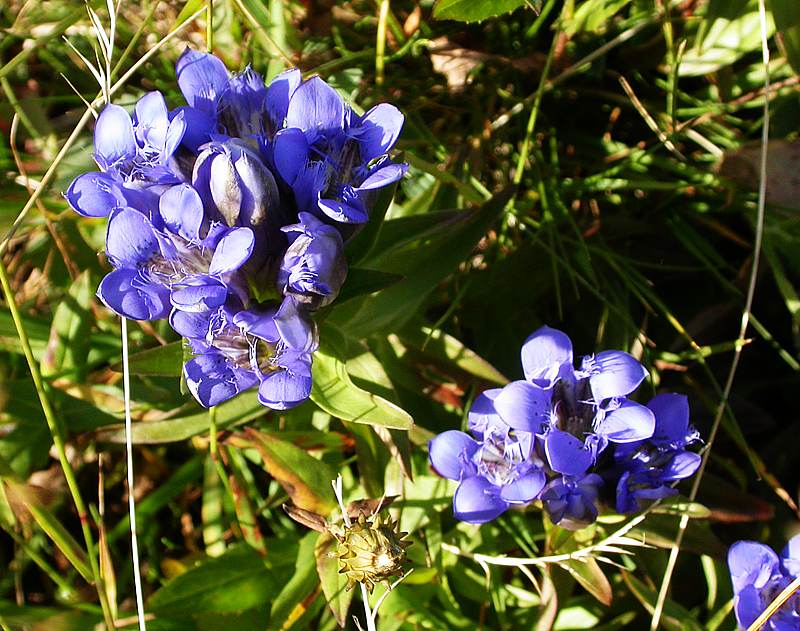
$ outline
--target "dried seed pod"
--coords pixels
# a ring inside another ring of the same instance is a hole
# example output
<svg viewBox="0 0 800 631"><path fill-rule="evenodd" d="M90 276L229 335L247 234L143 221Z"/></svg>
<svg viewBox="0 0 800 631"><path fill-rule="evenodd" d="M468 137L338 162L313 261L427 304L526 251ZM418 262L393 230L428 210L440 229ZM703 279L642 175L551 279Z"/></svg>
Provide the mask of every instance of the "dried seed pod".
<svg viewBox="0 0 800 631"><path fill-rule="evenodd" d="M402 565L406 558L406 548L412 543L404 540L408 533L399 531L399 523L392 521L391 517L386 517L383 521L379 514L370 519L362 513L350 527L344 528L341 534L334 533L338 541L337 552L338 559L341 566L339 572L347 577L347 590L352 589L357 582L363 583L370 594L377 582L384 582L388 588L390 578L404 576Z"/></svg>

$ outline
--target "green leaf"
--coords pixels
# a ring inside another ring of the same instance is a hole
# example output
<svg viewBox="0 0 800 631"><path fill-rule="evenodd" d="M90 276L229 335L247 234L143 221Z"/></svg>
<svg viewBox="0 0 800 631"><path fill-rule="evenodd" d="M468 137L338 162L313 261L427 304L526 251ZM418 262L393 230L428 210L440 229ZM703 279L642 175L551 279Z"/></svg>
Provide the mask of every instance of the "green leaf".
<svg viewBox="0 0 800 631"><path fill-rule="evenodd" d="M559 564L565 569L595 598L601 603L607 606L611 604L613 595L611 586L607 578L598 563L594 558L588 557L584 559L575 559Z"/></svg>
<svg viewBox="0 0 800 631"><path fill-rule="evenodd" d="M315 549L316 566L323 592L333 615L340 627L344 627L348 611L353 598L354 592L345 590L347 582L343 575L339 573L339 563L336 554L337 540L329 533L323 533L317 541Z"/></svg>
<svg viewBox="0 0 800 631"><path fill-rule="evenodd" d="M91 313L91 305L94 293L89 271L83 271L72 284L55 310L46 351L40 360L42 376L47 377L78 368L84 373L90 345L90 336L91 326L94 319Z"/></svg>
<svg viewBox="0 0 800 631"><path fill-rule="evenodd" d="M178 377L181 373L184 359L183 354L183 342L181 340L142 351L129 356L129 369L132 374L143 376L159 376ZM118 362L110 368L116 372L122 373L122 363Z"/></svg>
<svg viewBox="0 0 800 631"><path fill-rule="evenodd" d="M329 465L311 456L302 449L273 435L247 428L244 434L232 436L225 442L240 449L254 448L259 452L266 470L285 490L296 506L326 516L336 506L331 484L336 475Z"/></svg>
<svg viewBox="0 0 800 631"><path fill-rule="evenodd" d="M800 3L795 0L768 0L775 21L776 27L780 34L782 42L788 61L796 73L800 73Z"/></svg>
<svg viewBox="0 0 800 631"><path fill-rule="evenodd" d="M351 268L348 272L346 281L343 286L336 300L337 306L350 299L382 290L393 285L404 278L400 275L374 270L359 268Z"/></svg>
<svg viewBox="0 0 800 631"><path fill-rule="evenodd" d="M702 504L695 502L689 502L686 498L678 497L664 499L659 505L652 509L652 513L657 514L687 515L690 519L708 519L711 515L711 510Z"/></svg>
<svg viewBox="0 0 800 631"><path fill-rule="evenodd" d="M93 582L92 572L84 550L66 529L61 522L37 497L35 489L27 485L5 478L6 492L9 502L15 509L15 514L20 514L18 508L22 507L29 512L39 526L87 582Z"/></svg>
<svg viewBox="0 0 800 631"><path fill-rule="evenodd" d="M209 415L207 410L200 412L159 421L135 422L132 427L132 439L135 444L156 444L182 441L209 431ZM254 419L268 412L258 401L257 391L249 391L240 394L232 399L217 406L217 426L220 430L233 427ZM97 434L97 440L115 443L124 443L125 439L124 425L119 424L100 430Z"/></svg>
<svg viewBox="0 0 800 631"><path fill-rule="evenodd" d="M304 619L314 611L313 604L317 601L318 587L319 583L316 568L315 548L320 533L311 531L301 539L293 575L291 579L272 602L270 613L270 625L267 631L287 631L295 627L302 628Z"/></svg>
<svg viewBox="0 0 800 631"><path fill-rule="evenodd" d="M434 8L433 15L435 19L450 19L469 22L483 20L516 10L526 4L526 0L438 0Z"/></svg>
<svg viewBox="0 0 800 631"><path fill-rule="evenodd" d="M331 335L322 335L320 349L315 353L313 368L313 383L310 397L313 402L326 412L342 420L406 430L413 426L413 419L405 410L381 397L360 388L353 383L347 371L346 366L338 350L333 347Z"/></svg>
<svg viewBox="0 0 800 631"><path fill-rule="evenodd" d="M739 0L713 0L709 5L705 21L710 24L704 37L691 48L687 49L681 61L678 73L680 77L697 76L712 73L735 62L748 53L758 50L761 44L760 19L756 2L752 1L746 2ZM768 15L768 36L771 36L775 29L771 15Z"/></svg>
<svg viewBox="0 0 800 631"><path fill-rule="evenodd" d="M232 548L220 557L205 560L195 567L178 576L156 592L149 600L147 609L158 616L179 617L191 617L212 613L235 613L244 611L263 604L273 598L278 589L279 584L267 561L246 545Z"/></svg>
<svg viewBox="0 0 800 631"><path fill-rule="evenodd" d="M476 209L438 214L436 223L419 222L416 217L401 218L385 222L372 256L364 263L371 268L404 276L403 280L379 293L353 300L332 310L329 319L351 338L362 339L378 332L388 332L401 326L419 311L428 294L471 253L476 244L498 218L513 193L511 189L495 196Z"/></svg>
<svg viewBox="0 0 800 631"><path fill-rule="evenodd" d="M466 346L456 338L445 333L440 330L433 330L428 327L414 322L405 327L398 335L405 344L417 350L423 354L446 365L453 365L470 374L500 385L505 385L509 380L488 362Z"/></svg>

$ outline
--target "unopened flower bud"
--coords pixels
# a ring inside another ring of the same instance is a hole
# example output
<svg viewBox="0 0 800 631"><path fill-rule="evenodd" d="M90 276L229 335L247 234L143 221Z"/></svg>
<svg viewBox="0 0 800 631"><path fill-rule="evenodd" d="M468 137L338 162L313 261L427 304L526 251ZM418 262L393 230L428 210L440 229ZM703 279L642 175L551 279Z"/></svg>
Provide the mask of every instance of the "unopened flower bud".
<svg viewBox="0 0 800 631"><path fill-rule="evenodd" d="M228 226L255 226L264 222L269 212L279 205L279 194L274 177L257 152L243 142L234 139L223 142L210 142L198 158L194 168L193 179L194 186L209 205L216 208Z"/></svg>
<svg viewBox="0 0 800 631"><path fill-rule="evenodd" d="M399 532L399 524L388 517L383 522L379 514L372 519L366 518L362 513L356 522L344 530L343 535L336 535L338 540L337 555L341 566L339 572L347 577L347 590L352 589L356 583L363 583L370 594L376 583L383 582L389 587L389 579L393 577L401 578L404 574L402 565L406 559L406 548L412 543L404 540L408 533Z"/></svg>

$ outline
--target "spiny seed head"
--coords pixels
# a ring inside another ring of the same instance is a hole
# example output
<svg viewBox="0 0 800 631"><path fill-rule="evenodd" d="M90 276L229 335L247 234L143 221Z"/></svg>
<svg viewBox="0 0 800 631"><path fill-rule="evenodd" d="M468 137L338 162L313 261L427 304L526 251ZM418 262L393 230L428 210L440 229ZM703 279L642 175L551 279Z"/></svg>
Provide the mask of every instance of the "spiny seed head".
<svg viewBox="0 0 800 631"><path fill-rule="evenodd" d="M341 566L339 572L347 577L347 590L352 589L357 582L363 583L371 594L376 583L383 582L388 586L390 577L401 577L403 573L402 565L406 558L406 548L412 543L404 540L408 533L399 531L399 523L392 521L391 517L386 517L383 521L379 515L369 519L362 513L350 527L344 528L343 533L335 535L338 541L337 554Z"/></svg>

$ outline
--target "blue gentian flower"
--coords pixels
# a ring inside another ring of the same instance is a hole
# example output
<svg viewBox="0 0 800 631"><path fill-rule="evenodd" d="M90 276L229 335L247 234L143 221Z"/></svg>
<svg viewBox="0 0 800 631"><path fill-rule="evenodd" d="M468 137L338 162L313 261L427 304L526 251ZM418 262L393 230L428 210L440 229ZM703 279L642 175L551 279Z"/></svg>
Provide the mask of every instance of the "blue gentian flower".
<svg viewBox="0 0 800 631"><path fill-rule="evenodd" d="M569 476L579 476L585 473L610 442L623 443L641 440L652 435L655 423L652 411L626 398L645 379L646 371L633 357L622 351L604 351L596 355L582 358L580 369L574 369L571 341L564 333L545 326L533 333L524 343L521 351L523 370L527 380L513 382L504 388L495 401L495 407L504 421L513 427L542 435L548 464L554 471Z"/></svg>
<svg viewBox="0 0 800 631"><path fill-rule="evenodd" d="M655 416L655 431L649 439L617 445L614 456L621 472L616 489L616 508L619 513L630 513L642 509L645 502L660 499L678 493L672 486L676 481L690 477L700 466L701 456L685 448L699 440L699 433L689 423L689 406L687 397L674 393L664 393L653 398L647 405Z"/></svg>
<svg viewBox="0 0 800 631"><path fill-rule="evenodd" d="M108 217L106 255L114 269L102 280L97 293L107 307L124 317L141 320L168 319L174 330L186 339L195 355L183 369L191 393L203 406L214 406L249 388L258 387L261 404L274 409L287 409L307 399L311 391L313 354L319 343L312 313L334 301L348 273L343 243L355 231L340 222L366 222L374 197L373 190L400 178L406 166L392 164L387 156L401 130L403 117L393 106L381 104L358 117L323 80L315 78L303 83L299 69L286 70L267 84L251 67L232 75L216 56L187 49L176 64L177 81L187 104L170 112L160 92L143 95L131 112L110 104L99 115L95 132L95 159L100 170L77 176L64 195L71 206L84 217ZM348 209L329 210L344 203Z"/></svg>
<svg viewBox="0 0 800 631"><path fill-rule="evenodd" d="M321 214L337 222L358 224L368 221L367 210L374 191L398 181L406 171L408 165L392 163L387 154L397 141L405 118L393 105L379 104L360 117L349 109L335 90L318 77L312 77L295 89L289 101L286 117L286 127L274 136L274 163L281 176L294 190L298 206L309 209L316 208Z"/></svg>
<svg viewBox="0 0 800 631"><path fill-rule="evenodd" d="M558 476L551 480L543 489L540 496L544 508L553 523L569 530L578 530L595 522L598 512L596 504L603 481L599 474L592 473L581 476Z"/></svg>
<svg viewBox="0 0 800 631"><path fill-rule="evenodd" d="M293 295L310 308L316 309L331 303L337 296L347 274L347 267L344 255L344 247L341 235L335 228L324 223L309 213L300 212L299 217L300 223L283 227L282 231L286 233L289 240L289 246L284 255L278 274L278 286L282 292Z"/></svg>
<svg viewBox="0 0 800 631"><path fill-rule="evenodd" d="M98 295L107 307L119 314L133 319L150 320L167 317L172 306L195 305L200 301L217 306L225 301L231 279L230 274L237 271L251 255L255 237L249 228L229 228L219 225L205 226L205 216L199 195L189 185L181 184L170 188L160 197L158 209L150 218L138 210L126 207L114 212L109 221L106 242L106 255L116 269L107 275L100 284Z"/></svg>
<svg viewBox="0 0 800 631"><path fill-rule="evenodd" d="M535 436L527 432L514 430L500 421L487 423L477 441L463 432L452 430L437 436L429 442L430 461L435 470L444 477L459 481L459 485L454 496L453 507L456 518L466 522L480 524L494 519L513 505L525 505L535 499L545 484L545 475L540 465L530 458Z"/></svg>
<svg viewBox="0 0 800 631"><path fill-rule="evenodd" d="M738 624L743 628L748 628L784 588L800 575L800 535L791 538L779 557L770 547L753 541L739 541L730 548L728 555L728 565L731 573L734 595L734 610ZM800 628L800 595L795 594L770 618L763 628L772 631L794 631Z"/></svg>
<svg viewBox="0 0 800 631"><path fill-rule="evenodd" d="M479 523L489 521L513 505L525 505L539 499L552 522L566 529L580 529L596 521L601 493L618 487L626 502L617 501L620 513L651 495L661 497L673 492L668 483L694 473L700 456L685 450L698 436L688 425L688 402L680 395L659 395L645 407L627 398L647 376L644 367L626 352L610 350L582 358L577 369L574 365L572 344L566 333L544 326L532 334L522 346L521 357L525 380L514 381L503 387L488 390L477 396L468 414L470 435L456 431L445 432L429 442L431 464L441 475L461 482L454 498L454 511L458 519Z"/></svg>
<svg viewBox="0 0 800 631"><path fill-rule="evenodd" d="M273 409L287 409L301 403L309 396L311 388L311 356L318 345L316 328L313 322L292 297L287 297L278 309L236 309L236 300L202 312L173 311L170 322L174 329L188 340L196 355L183 368L189 389L201 404L207 407L214 406L253 386L259 385L259 399L262 404Z"/></svg>

